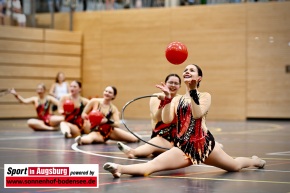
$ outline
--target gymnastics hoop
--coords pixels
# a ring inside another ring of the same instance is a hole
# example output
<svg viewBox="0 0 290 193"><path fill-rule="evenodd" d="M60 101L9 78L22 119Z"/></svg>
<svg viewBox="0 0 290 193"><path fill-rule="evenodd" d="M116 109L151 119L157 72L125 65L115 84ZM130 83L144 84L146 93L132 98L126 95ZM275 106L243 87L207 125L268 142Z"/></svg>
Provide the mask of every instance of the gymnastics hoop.
<svg viewBox="0 0 290 193"><path fill-rule="evenodd" d="M146 96L141 96L133 99L126 103L122 109L121 116L121 120L126 129L137 138L141 141L155 147L167 150L169 150L168 148L162 147L151 143L142 139L138 136L132 131L131 132L131 128L130 130L125 123L124 118L124 112L127 106L133 102L140 99L154 97L158 97L158 95L144 95Z"/></svg>

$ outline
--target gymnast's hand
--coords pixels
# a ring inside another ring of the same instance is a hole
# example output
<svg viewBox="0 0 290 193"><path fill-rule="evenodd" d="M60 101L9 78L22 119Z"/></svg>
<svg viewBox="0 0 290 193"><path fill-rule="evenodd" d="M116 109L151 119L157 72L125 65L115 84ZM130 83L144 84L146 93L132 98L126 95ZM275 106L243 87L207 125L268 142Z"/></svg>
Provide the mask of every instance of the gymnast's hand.
<svg viewBox="0 0 290 193"><path fill-rule="evenodd" d="M16 90L13 88L10 90L10 93L16 96L17 94Z"/></svg>
<svg viewBox="0 0 290 193"><path fill-rule="evenodd" d="M82 117L83 120L89 120L88 114L86 113L82 113L81 117Z"/></svg>
<svg viewBox="0 0 290 193"><path fill-rule="evenodd" d="M188 90L192 90L197 89L197 85L200 80L197 78L198 79L192 78L188 78L184 79L184 81L188 89Z"/></svg>
<svg viewBox="0 0 290 193"><path fill-rule="evenodd" d="M163 92L164 92L166 98L171 98L170 90L169 89L165 84L166 83L161 82L161 83L159 86L157 83L156 87L158 88ZM164 101L164 98L163 99Z"/></svg>

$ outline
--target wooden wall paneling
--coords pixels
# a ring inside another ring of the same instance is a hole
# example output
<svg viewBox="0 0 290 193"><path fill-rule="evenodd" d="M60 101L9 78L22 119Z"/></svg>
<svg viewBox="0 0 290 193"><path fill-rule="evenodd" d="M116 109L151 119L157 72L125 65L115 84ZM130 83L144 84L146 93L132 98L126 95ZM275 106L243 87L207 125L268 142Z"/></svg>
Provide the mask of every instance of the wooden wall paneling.
<svg viewBox="0 0 290 193"><path fill-rule="evenodd" d="M82 92L85 97L89 97L100 96L102 97L103 86L101 85L102 81L101 76L102 64L102 60L101 53L102 55L101 32L101 12L79 12L74 14L74 29L78 31L82 31L83 35L83 44L82 49L83 47L82 58Z"/></svg>
<svg viewBox="0 0 290 193"><path fill-rule="evenodd" d="M8 78L2 78L1 76L0 81L0 89L15 88L17 91L22 92L31 92L35 93L36 88L38 84L42 83L45 84L48 92L50 87L55 81L55 79L53 78L48 79L42 78L43 79L37 78L33 79L29 79L17 78L19 79L13 78L14 79ZM80 78L68 78L65 80L69 83L73 81L74 80L80 80Z"/></svg>
<svg viewBox="0 0 290 193"><path fill-rule="evenodd" d="M36 117L37 115L34 106L31 104L0 104L0 109L1 109L0 113L0 117L3 118L29 118Z"/></svg>
<svg viewBox="0 0 290 193"><path fill-rule="evenodd" d="M36 54L32 54L20 53L11 52L9 53L0 53L0 63L13 64L19 64L28 65L26 64L33 65L42 65L43 61L43 55Z"/></svg>
<svg viewBox="0 0 290 193"><path fill-rule="evenodd" d="M182 7L176 7L171 9L170 17L172 18L171 33L172 31L172 38L176 38L175 35L180 34L182 39L193 38L189 35L193 32L197 32L201 30L210 32L219 31L224 31L233 30L244 29L243 25L245 24L245 8L244 4L223 4L225 5L206 6L186 7L188 6ZM236 13L241 13L240 15Z"/></svg>
<svg viewBox="0 0 290 193"><path fill-rule="evenodd" d="M8 40L0 39L0 51L7 52L14 52L39 53L43 53L44 49L44 45L43 42L36 42L26 41L12 40Z"/></svg>
<svg viewBox="0 0 290 193"><path fill-rule="evenodd" d="M0 51L0 63L11 64L35 65L42 66L44 65L59 66L81 67L81 58L77 56L69 56L49 55L32 54L20 53L1 53Z"/></svg>
<svg viewBox="0 0 290 193"><path fill-rule="evenodd" d="M63 12L59 13L55 13L54 16L54 29L59 30L64 30L69 31L70 29L70 17L69 12ZM51 26L51 14L49 13L40 13L42 14L37 14L35 15L36 21L36 26L40 28L50 28Z"/></svg>
<svg viewBox="0 0 290 193"><path fill-rule="evenodd" d="M37 85L41 83L44 83L48 89L50 86L54 81L54 79L48 79L40 78L30 79L18 78L20 79L12 78L5 78L1 77L0 80L0 87L1 89L10 88L14 88L18 90L32 90L30 91L36 90Z"/></svg>
<svg viewBox="0 0 290 193"><path fill-rule="evenodd" d="M187 46L189 54L187 60L182 65L176 66L172 65L172 69L175 69L181 76L186 65L191 64L198 64L202 69L204 74L199 91L208 92L212 95L212 104L208 115L208 119L217 120L223 119L232 120L244 120L246 117L246 62L245 58L246 52L246 36L245 29L246 23L244 15L246 11L244 5L219 5L210 7L200 6L195 8L194 15L192 9L188 7L173 10L171 31L172 33L172 40L177 40L182 42Z"/></svg>
<svg viewBox="0 0 290 193"><path fill-rule="evenodd" d="M36 25L39 28L50 28L51 24L51 14L49 13L40 13L35 15ZM56 28L54 29L58 29L60 28ZM59 14L58 12L57 16ZM54 15L56 15L55 13Z"/></svg>
<svg viewBox="0 0 290 193"><path fill-rule="evenodd" d="M68 82L75 80L81 80L81 70L82 38L82 34L78 32L54 31L49 30L46 33L46 40L44 40L43 31L41 29L41 39L37 35L34 39L29 36L25 37L19 36L18 38L15 34L23 32L24 35L28 32L34 35L36 32L28 28L23 29L19 31L17 26L13 28L9 28L4 33L1 27L0 32L0 41L1 45L0 52L0 88L15 88L17 92L26 98L26 97L37 96L35 89L39 83L45 83L48 92L51 86L55 81L56 74L60 71L64 72ZM0 118L7 118L36 117L35 108L31 105L25 105L21 104L10 94L0 98L0 107L2 111L0 114ZM11 36L3 34L6 33L11 32ZM69 39L73 39L70 43Z"/></svg>
<svg viewBox="0 0 290 193"><path fill-rule="evenodd" d="M81 77L80 68L71 68L53 67L47 66L43 67L27 66L20 65L18 66L6 65L8 66L2 65L0 65L0 76L4 78L7 77L7 78L12 77L17 78L21 77L24 78L28 78L32 79L37 78L49 78L53 79L55 78L57 73L61 71L65 73L66 78L73 78L78 79Z"/></svg>
<svg viewBox="0 0 290 193"><path fill-rule="evenodd" d="M40 53L55 54L74 55L78 55L82 54L81 45L69 45L53 43L32 42L28 42L11 40L0 40L1 48L0 46L0 51L12 52L21 52Z"/></svg>
<svg viewBox="0 0 290 193"><path fill-rule="evenodd" d="M44 32L44 40L47 42L51 42L49 41L55 42L59 42L73 44L81 44L82 42L82 33L80 32L60 31L62 30L52 30L46 29Z"/></svg>
<svg viewBox="0 0 290 193"><path fill-rule="evenodd" d="M33 42L24 41L12 40L1 40L0 38L0 51L9 52L20 52L31 53L46 54L67 55L73 55L80 56L82 52L82 48L81 45L64 44L56 43Z"/></svg>
<svg viewBox="0 0 290 193"><path fill-rule="evenodd" d="M170 33L169 29L170 19L168 16L170 14L170 10L161 8L155 9L149 9L127 11L125 10L116 12L113 14L109 12L103 12L102 28L102 40L106 42L110 41L114 44L128 44L155 43L155 44L170 40L168 36Z"/></svg>
<svg viewBox="0 0 290 193"><path fill-rule="evenodd" d="M43 39L43 29L29 28L24 28L5 26L1 26L0 29L0 38L14 39L23 40L38 41L42 41Z"/></svg>
<svg viewBox="0 0 290 193"><path fill-rule="evenodd" d="M266 32L258 34L255 32L252 37L248 39L249 43L249 47L248 54L249 58L248 75L248 93L247 102L248 106L247 111L248 117L255 118L290 118L290 77L289 73L287 74L285 68L286 64L289 64L290 58L289 53L290 49L287 44L290 38L290 30L278 33L276 32ZM288 33L288 39L286 37ZM268 37L274 37L273 39Z"/></svg>
<svg viewBox="0 0 290 193"><path fill-rule="evenodd" d="M290 48L289 44L290 40L290 2L286 3L275 3L277 2L259 6L249 5L247 6L248 12L248 36L247 40L248 48L248 64L247 81L248 85L247 106L247 117L252 118L290 118L290 74L286 72L285 67L290 61Z"/></svg>
<svg viewBox="0 0 290 193"><path fill-rule="evenodd" d="M74 13L74 30L81 31L84 35L82 76L85 94L101 93L106 85L115 82L120 94L114 102L120 107L134 96L146 93L150 90L149 84L158 81L161 77L160 73L175 72L181 72L185 65L189 63L196 63L203 67L204 75L200 90L210 92L213 97L213 103L209 115L209 119L222 119L239 120L254 116L267 116L263 112L272 112L268 110L274 107L273 117L281 116L281 112L287 114L287 108L288 100L284 100L288 95L288 74L285 74L285 63L289 63L289 61L285 44L277 43L278 47L272 46L273 51L265 44L257 45L255 37L259 36L261 41L273 36L277 42L288 40L289 28L289 11L290 2L271 2L255 4L228 4L209 6L179 7L167 9L120 10L111 12ZM158 48L164 53L165 47L171 41L181 40L188 46L189 56L184 64L177 66L171 65L166 61L164 56L157 57ZM274 93L282 100L280 104L278 100L265 100L264 96L258 97L257 92L267 85L255 83L260 82L268 82L262 77L268 76L268 71L273 71L276 76L280 75L281 82L274 82L276 89L271 89L269 93ZM148 55L140 53L143 48L151 49L155 51L152 58L137 58ZM158 63L156 73L148 70L148 63ZM136 56L125 57L125 48L133 49ZM258 69L273 65L270 61L276 61L275 70L271 67L262 73ZM140 92L135 90L137 83L132 82L136 77L141 80L143 86L138 85ZM267 103L279 105L271 105L265 109L261 108L259 112L253 109ZM144 115L129 112L130 118L139 117ZM68 20L58 20L63 23L60 29L68 24ZM143 80L147 74L152 74L148 82ZM127 78L119 76L120 72L128 74ZM139 71L134 64L134 60L138 65ZM145 110L145 104L141 109ZM284 93L280 92L283 87Z"/></svg>
<svg viewBox="0 0 290 193"><path fill-rule="evenodd" d="M281 30L289 30L290 20L289 21L290 14L289 10L290 6L290 2L268 2L270 3L256 4L245 4L247 11L246 20L247 18L247 28L249 32L254 31L269 31L273 32Z"/></svg>
<svg viewBox="0 0 290 193"><path fill-rule="evenodd" d="M49 54L66 55L72 55L81 56L82 52L82 47L81 45L63 44L49 43L45 43L44 46L44 53Z"/></svg>
<svg viewBox="0 0 290 193"><path fill-rule="evenodd" d="M72 67L81 68L81 58L77 56L66 56L48 55L44 55L43 58L43 65L60 66Z"/></svg>
<svg viewBox="0 0 290 193"><path fill-rule="evenodd" d="M169 28L170 20L166 16L170 11L163 9L152 10L133 11L127 12L126 11L116 12L116 14L110 14L107 12L103 14L102 27L102 71L103 89L109 85L116 85L119 94L114 102L120 109L130 100L143 95L148 95L160 91L154 86L164 80L165 76L169 73L169 66L165 61L165 48L170 39L170 32ZM128 108L126 112L127 117L140 118L150 118L149 107L148 109L149 101L144 98L144 102L137 103L137 108Z"/></svg>

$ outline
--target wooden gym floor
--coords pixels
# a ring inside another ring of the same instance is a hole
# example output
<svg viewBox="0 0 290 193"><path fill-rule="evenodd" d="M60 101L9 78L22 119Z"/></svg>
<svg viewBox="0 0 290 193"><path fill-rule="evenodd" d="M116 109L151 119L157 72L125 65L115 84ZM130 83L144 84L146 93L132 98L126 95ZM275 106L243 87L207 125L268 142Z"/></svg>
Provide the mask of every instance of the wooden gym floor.
<svg viewBox="0 0 290 193"><path fill-rule="evenodd" d="M26 126L26 120L0 120L0 143L1 193L39 193L43 192L64 193L102 193L106 192L133 193L142 192L149 193L158 193L162 192L171 193L187 192L204 193L290 193L290 121L267 121L256 120L233 122L214 122L208 121L208 126L218 142L222 143L226 152L233 157L244 156L250 157L256 155L266 160L267 162L265 169L245 169L240 172L234 173L229 173L217 168L204 165L194 166L182 169L156 173L148 177L133 177L124 175L119 179L114 179L111 174L103 170L102 165L106 162L113 162L125 164L130 164L143 162L152 158L133 160L126 159L118 149L115 141L110 141L106 144L98 144L82 146L76 146L73 139L64 139L59 131L53 132L34 132ZM4 188L4 164L99 164L99 189L49 188L12 189ZM149 139L150 133L150 124L149 120L126 120L128 127L142 135L145 139ZM128 144L134 148L142 144Z"/></svg>

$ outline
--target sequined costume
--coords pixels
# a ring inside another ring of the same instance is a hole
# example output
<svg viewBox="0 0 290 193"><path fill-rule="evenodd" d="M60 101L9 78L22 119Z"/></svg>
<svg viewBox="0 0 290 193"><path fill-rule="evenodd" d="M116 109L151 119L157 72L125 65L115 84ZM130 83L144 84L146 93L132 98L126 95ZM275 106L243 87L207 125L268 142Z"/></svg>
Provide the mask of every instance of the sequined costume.
<svg viewBox="0 0 290 193"><path fill-rule="evenodd" d="M114 128L115 127L110 124L104 123L106 124L98 125L91 125L91 132L99 132L103 137L104 141L107 141L108 140L111 133L114 129ZM113 108L111 104L109 110L107 114L105 114L101 111L100 102L97 109L97 110L101 112L102 112L103 116L107 118L109 120L113 119L112 118L113 112Z"/></svg>
<svg viewBox="0 0 290 193"><path fill-rule="evenodd" d="M153 128L151 138L153 138L157 136L159 136L165 139L170 142L173 142L174 138L174 137L176 134L176 125L177 119L175 116L174 119L171 123L167 124L161 121L155 122L154 118L153 120L152 118L152 125L154 125L154 130ZM170 98L166 98L165 96L164 100L161 100L159 105L158 109L162 109L166 104L170 103L172 99Z"/></svg>
<svg viewBox="0 0 290 193"><path fill-rule="evenodd" d="M181 97L178 104L177 111L177 116L178 121L177 126L177 134L174 140L174 145L183 151L191 160L193 164L199 164L205 161L205 160L209 155L213 149L215 145L215 141L212 135L209 130L202 128L202 118L196 119L193 118L191 110L191 104L183 97Z"/></svg>
<svg viewBox="0 0 290 193"><path fill-rule="evenodd" d="M177 129L176 128L176 119L174 119L174 121L172 123L168 124L166 124L161 121L158 122L155 127L153 131L152 132L151 138L153 138L157 136L159 136L165 139L170 142L173 142L174 138L174 137L176 134Z"/></svg>
<svg viewBox="0 0 290 193"><path fill-rule="evenodd" d="M49 102L46 98L46 100L42 105L39 99L39 104L36 109L37 114L38 118L44 122L46 126L51 126L50 124L50 120L51 114L49 113L50 105L50 100Z"/></svg>
<svg viewBox="0 0 290 193"><path fill-rule="evenodd" d="M68 114L65 115L65 121L75 125L81 130L82 130L84 122L84 121L81 116L83 110L85 105L84 105L82 101L81 102L79 107L74 109L72 113Z"/></svg>

